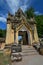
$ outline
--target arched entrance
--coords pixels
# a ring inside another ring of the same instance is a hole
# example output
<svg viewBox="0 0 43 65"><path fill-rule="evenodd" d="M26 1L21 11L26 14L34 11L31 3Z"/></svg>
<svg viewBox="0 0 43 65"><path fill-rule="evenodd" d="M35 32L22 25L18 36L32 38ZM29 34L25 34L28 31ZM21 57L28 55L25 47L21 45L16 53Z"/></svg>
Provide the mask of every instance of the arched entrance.
<svg viewBox="0 0 43 65"><path fill-rule="evenodd" d="M24 45L28 45L29 44L28 41L28 35L27 31L19 31L18 34L19 41L18 42Z"/></svg>
<svg viewBox="0 0 43 65"><path fill-rule="evenodd" d="M21 27L16 29L17 30L16 33L16 42L18 43L19 42L18 37L21 36L23 38L19 40L22 41L22 44L27 45L32 45L32 34L30 30L24 25L22 26Z"/></svg>

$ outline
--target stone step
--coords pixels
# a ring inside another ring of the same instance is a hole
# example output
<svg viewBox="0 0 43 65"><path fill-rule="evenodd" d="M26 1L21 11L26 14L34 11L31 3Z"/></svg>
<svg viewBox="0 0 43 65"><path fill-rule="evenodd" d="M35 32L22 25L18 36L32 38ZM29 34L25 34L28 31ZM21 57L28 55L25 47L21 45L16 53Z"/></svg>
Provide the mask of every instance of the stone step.
<svg viewBox="0 0 43 65"><path fill-rule="evenodd" d="M21 49L24 50L35 50L35 48L29 48L27 49Z"/></svg>
<svg viewBox="0 0 43 65"><path fill-rule="evenodd" d="M31 53L27 54L23 54L22 56L27 56L38 55L38 53Z"/></svg>
<svg viewBox="0 0 43 65"><path fill-rule="evenodd" d="M21 54L22 52L22 56L27 56L34 55L38 55L38 53L34 48L30 46L31 47L23 47L22 50Z"/></svg>
<svg viewBox="0 0 43 65"><path fill-rule="evenodd" d="M24 48L26 47L22 48L22 51L23 55L21 56L27 56L34 55L38 55L38 52L33 48L35 47L29 46L31 47L28 47Z"/></svg>
<svg viewBox="0 0 43 65"><path fill-rule="evenodd" d="M21 52L20 54L22 54L22 56L27 56L34 55L38 55L38 53L36 52L29 53L31 52L25 53ZM15 53L12 53L13 56Z"/></svg>
<svg viewBox="0 0 43 65"><path fill-rule="evenodd" d="M34 55L38 54L38 52L22 52L23 55Z"/></svg>
<svg viewBox="0 0 43 65"><path fill-rule="evenodd" d="M35 50L35 48L30 48L24 49L26 48L23 49L22 47L22 50Z"/></svg>
<svg viewBox="0 0 43 65"><path fill-rule="evenodd" d="M31 49L31 51L29 50L27 51L21 51L24 53L34 52L38 52L36 50L32 51Z"/></svg>
<svg viewBox="0 0 43 65"><path fill-rule="evenodd" d="M38 52L35 50L22 50L22 52Z"/></svg>

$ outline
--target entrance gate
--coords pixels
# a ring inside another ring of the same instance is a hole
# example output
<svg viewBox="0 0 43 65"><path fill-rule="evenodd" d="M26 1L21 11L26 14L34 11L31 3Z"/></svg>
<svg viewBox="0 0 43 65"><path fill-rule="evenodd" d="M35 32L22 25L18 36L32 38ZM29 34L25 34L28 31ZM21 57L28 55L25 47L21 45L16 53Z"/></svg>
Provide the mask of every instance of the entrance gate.
<svg viewBox="0 0 43 65"><path fill-rule="evenodd" d="M19 43L23 44L24 45L28 45L28 36L27 31L19 31L18 34L18 36L23 36L22 37L19 41ZM18 38L19 38L20 37L18 37Z"/></svg>

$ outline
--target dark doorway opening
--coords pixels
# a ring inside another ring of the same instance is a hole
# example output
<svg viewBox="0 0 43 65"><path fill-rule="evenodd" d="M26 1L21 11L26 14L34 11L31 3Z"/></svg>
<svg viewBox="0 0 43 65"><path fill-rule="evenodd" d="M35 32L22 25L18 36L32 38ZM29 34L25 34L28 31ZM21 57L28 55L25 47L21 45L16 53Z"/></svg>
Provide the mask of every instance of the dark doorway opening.
<svg viewBox="0 0 43 65"><path fill-rule="evenodd" d="M28 45L28 36L27 31L19 31L18 35L18 39L21 35L21 39L19 39L19 43L23 44L24 45Z"/></svg>

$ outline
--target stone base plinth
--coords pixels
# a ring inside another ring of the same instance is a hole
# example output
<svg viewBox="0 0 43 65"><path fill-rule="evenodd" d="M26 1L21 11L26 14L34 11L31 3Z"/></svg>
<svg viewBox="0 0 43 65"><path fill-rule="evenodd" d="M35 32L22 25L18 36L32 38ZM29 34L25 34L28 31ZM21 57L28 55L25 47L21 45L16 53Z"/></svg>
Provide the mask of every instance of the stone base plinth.
<svg viewBox="0 0 43 65"><path fill-rule="evenodd" d="M11 53L11 45L5 45L4 52L5 55L10 55Z"/></svg>

